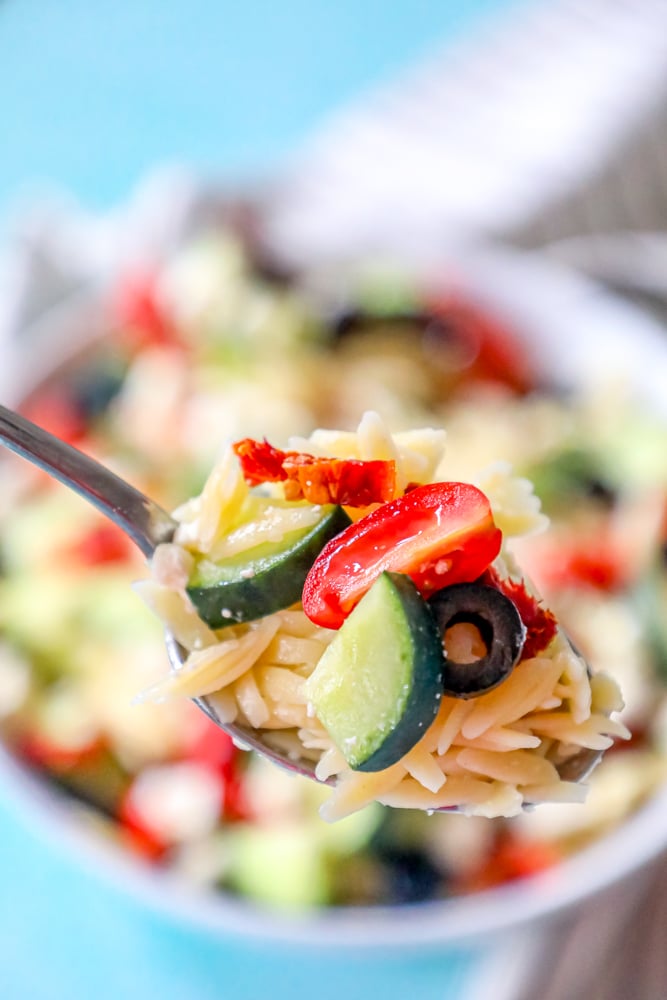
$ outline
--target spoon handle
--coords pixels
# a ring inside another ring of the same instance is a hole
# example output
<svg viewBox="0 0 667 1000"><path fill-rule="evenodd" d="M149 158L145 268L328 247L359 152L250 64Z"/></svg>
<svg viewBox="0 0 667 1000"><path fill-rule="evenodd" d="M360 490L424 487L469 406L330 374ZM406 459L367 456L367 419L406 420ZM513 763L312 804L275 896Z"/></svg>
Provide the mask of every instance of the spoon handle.
<svg viewBox="0 0 667 1000"><path fill-rule="evenodd" d="M136 543L145 556L150 557L158 544L171 538L176 524L170 515L149 498L99 463L10 409L0 405L0 443L44 470L89 501L114 522Z"/></svg>

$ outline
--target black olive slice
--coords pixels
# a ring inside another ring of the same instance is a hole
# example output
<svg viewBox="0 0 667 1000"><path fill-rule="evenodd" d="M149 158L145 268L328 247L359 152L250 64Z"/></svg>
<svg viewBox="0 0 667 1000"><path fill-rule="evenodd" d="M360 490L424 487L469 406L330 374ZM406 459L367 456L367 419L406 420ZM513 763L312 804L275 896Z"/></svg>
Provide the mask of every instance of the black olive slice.
<svg viewBox="0 0 667 1000"><path fill-rule="evenodd" d="M495 687L508 677L520 657L526 631L515 604L494 587L475 583L464 583L446 587L432 596L428 602L439 628L443 644L443 690L445 694L463 698L475 697ZM449 657L447 651L447 631L462 621L476 626L486 651L485 655L470 662L457 662Z"/></svg>

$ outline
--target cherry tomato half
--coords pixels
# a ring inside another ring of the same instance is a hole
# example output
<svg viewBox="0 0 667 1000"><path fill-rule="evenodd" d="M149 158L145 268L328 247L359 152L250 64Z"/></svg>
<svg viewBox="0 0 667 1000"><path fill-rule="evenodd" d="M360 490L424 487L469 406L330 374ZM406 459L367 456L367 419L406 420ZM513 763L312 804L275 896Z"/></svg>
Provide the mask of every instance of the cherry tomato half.
<svg viewBox="0 0 667 1000"><path fill-rule="evenodd" d="M339 628L349 613L383 571L408 574L424 597L450 584L475 581L499 553L502 535L494 522L488 498L478 489L467 483L447 482L424 485L379 507L343 531L325 546L310 570L303 589L303 605L305 613L316 624L333 629Z"/></svg>

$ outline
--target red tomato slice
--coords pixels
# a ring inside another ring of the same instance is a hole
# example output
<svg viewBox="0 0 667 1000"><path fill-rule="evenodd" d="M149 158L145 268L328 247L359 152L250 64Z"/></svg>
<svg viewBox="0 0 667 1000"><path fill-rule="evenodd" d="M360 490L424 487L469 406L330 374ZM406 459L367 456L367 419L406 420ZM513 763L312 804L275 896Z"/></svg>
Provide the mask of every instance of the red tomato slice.
<svg viewBox="0 0 667 1000"><path fill-rule="evenodd" d="M349 613L383 571L408 574L424 597L450 584L475 581L499 553L502 536L495 524L488 499L480 490L470 484L447 482L422 486L376 509L343 531L325 546L310 570L303 589L303 610L314 623L333 629L339 628Z"/></svg>

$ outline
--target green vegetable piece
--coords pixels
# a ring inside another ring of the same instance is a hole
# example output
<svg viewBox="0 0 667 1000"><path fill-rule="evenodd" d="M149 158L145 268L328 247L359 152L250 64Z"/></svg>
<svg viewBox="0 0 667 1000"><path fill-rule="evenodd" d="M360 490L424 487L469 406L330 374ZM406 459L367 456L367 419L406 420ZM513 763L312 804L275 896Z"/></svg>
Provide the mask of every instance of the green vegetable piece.
<svg viewBox="0 0 667 1000"><path fill-rule="evenodd" d="M634 604L645 634L653 660L653 666L656 677L662 685L667 685L667 617L665 613L667 606L667 552L664 552L634 590Z"/></svg>
<svg viewBox="0 0 667 1000"><path fill-rule="evenodd" d="M540 497L543 506L548 512L566 508L579 498L586 497L608 505L613 503L618 483L612 479L610 466L601 454L581 448L571 447L546 457L538 463L522 471L532 483L535 494Z"/></svg>
<svg viewBox="0 0 667 1000"><path fill-rule="evenodd" d="M442 672L443 654L441 637L430 611L408 576L386 572L381 574L341 627L306 684L306 692L319 718L353 769L360 771L380 771L395 763L417 743L436 716L442 693Z"/></svg>
<svg viewBox="0 0 667 1000"><path fill-rule="evenodd" d="M212 628L220 628L240 622L252 621L291 606L300 600L304 582L309 570L318 554L326 543L351 523L341 506L322 506L322 517L315 525L301 532L292 532L277 544L263 543L240 555L215 563L205 559L198 560L186 589L200 617Z"/></svg>
<svg viewBox="0 0 667 1000"><path fill-rule="evenodd" d="M224 844L229 861L229 873L226 881L229 887L244 896L272 907L301 911L305 907L323 906L329 902L331 892L328 861L325 854L310 828L298 822L290 824L275 823L266 826L242 824L231 828Z"/></svg>

